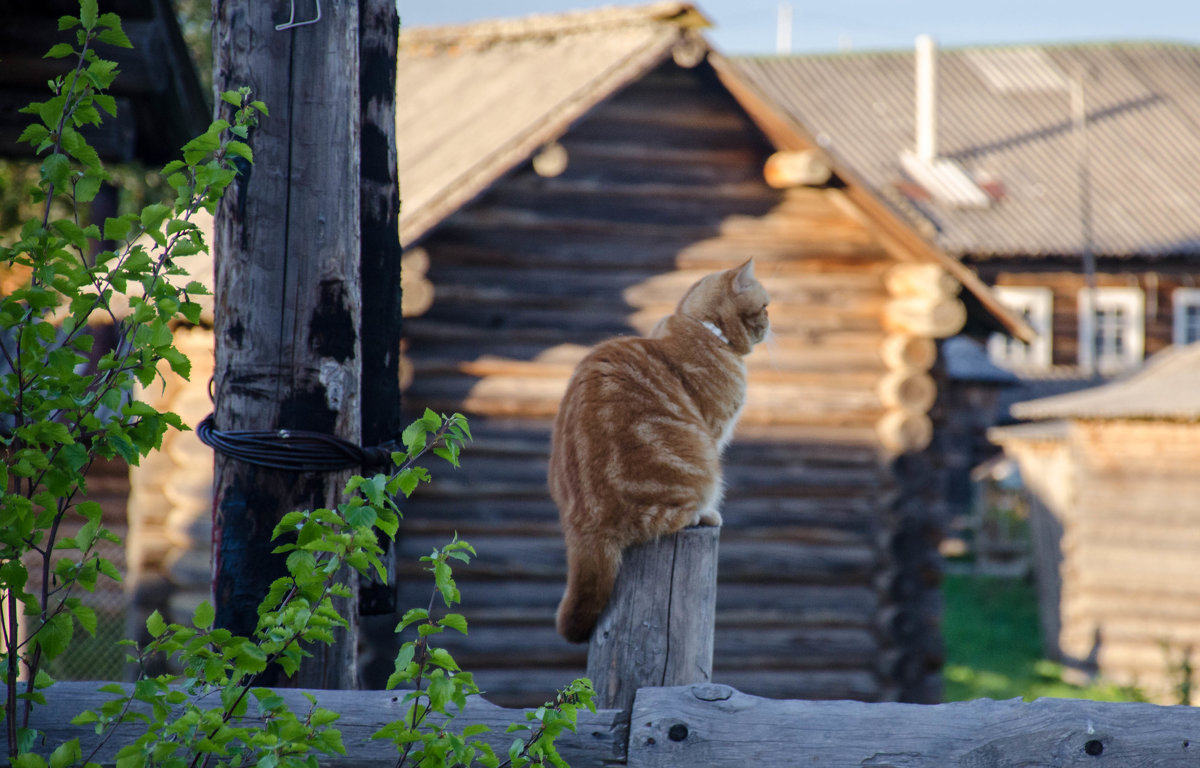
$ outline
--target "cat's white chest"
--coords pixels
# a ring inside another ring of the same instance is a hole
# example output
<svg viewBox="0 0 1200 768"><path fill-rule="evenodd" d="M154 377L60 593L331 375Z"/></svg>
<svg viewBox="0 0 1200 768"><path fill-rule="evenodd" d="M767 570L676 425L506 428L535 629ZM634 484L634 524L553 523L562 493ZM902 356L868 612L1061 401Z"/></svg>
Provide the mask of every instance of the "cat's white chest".
<svg viewBox="0 0 1200 768"><path fill-rule="evenodd" d="M736 408L722 427L717 443L718 453L722 452L731 441L738 421L746 403L746 375L744 363L739 360L740 371L739 382L739 389Z"/></svg>

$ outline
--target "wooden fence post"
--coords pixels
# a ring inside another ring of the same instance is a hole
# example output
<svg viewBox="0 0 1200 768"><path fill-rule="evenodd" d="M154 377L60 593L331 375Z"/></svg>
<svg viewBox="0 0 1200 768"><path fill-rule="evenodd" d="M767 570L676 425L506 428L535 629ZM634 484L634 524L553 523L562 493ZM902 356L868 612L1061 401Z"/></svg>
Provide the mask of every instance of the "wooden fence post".
<svg viewBox="0 0 1200 768"><path fill-rule="evenodd" d="M587 673L596 688L596 702L599 707L630 711L637 688L648 686L672 686L711 681L716 593L717 555L720 528L716 527L693 527L626 550L612 596L593 633L589 647Z"/></svg>

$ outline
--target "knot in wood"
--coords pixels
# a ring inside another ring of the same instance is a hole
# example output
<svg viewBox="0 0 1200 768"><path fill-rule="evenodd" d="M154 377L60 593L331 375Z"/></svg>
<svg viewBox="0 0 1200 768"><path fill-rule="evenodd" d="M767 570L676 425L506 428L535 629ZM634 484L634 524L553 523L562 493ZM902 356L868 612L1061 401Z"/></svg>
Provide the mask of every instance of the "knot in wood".
<svg viewBox="0 0 1200 768"><path fill-rule="evenodd" d="M1095 757L1101 755L1104 750L1104 746L1101 740L1091 739L1084 744L1084 751L1087 755Z"/></svg>
<svg viewBox="0 0 1200 768"><path fill-rule="evenodd" d="M694 697L702 701L725 701L732 697L733 690L731 687L718 684L699 684L692 686L691 691Z"/></svg>

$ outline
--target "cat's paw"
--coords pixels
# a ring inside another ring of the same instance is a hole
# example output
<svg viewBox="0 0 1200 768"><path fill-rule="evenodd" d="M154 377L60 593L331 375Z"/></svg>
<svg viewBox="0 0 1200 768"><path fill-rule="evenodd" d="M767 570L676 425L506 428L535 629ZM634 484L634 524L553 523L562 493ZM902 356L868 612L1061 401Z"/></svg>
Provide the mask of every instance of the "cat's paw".
<svg viewBox="0 0 1200 768"><path fill-rule="evenodd" d="M721 514L716 510L709 510L697 515L697 518L693 525L698 525L718 527L723 525L723 520Z"/></svg>

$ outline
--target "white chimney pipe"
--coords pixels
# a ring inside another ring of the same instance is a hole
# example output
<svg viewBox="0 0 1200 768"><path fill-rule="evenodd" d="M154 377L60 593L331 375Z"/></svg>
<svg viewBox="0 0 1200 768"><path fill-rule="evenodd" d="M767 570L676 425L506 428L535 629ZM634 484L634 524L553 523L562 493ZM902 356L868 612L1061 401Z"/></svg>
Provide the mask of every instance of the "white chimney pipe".
<svg viewBox="0 0 1200 768"><path fill-rule="evenodd" d="M932 162L937 156L936 137L936 45L931 35L923 34L916 37L916 144L915 151L918 158L926 162Z"/></svg>
<svg viewBox="0 0 1200 768"><path fill-rule="evenodd" d="M777 54L787 55L792 53L792 32L793 28L792 7L790 3L785 0L778 3L777 18L777 33L776 48Z"/></svg>

